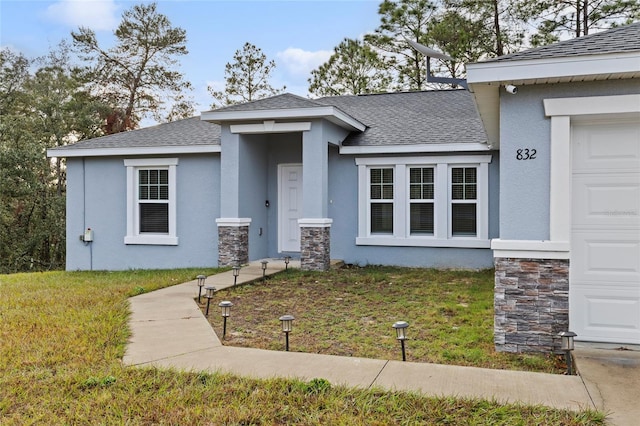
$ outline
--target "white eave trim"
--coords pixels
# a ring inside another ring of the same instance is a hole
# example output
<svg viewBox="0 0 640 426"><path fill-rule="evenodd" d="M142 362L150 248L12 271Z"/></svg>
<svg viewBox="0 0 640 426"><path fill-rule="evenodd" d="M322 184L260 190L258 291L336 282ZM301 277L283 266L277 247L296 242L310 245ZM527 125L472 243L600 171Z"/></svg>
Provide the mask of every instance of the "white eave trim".
<svg viewBox="0 0 640 426"><path fill-rule="evenodd" d="M367 154L396 154L419 153L463 152L467 152L490 151L492 149L487 144L477 143L451 143L447 144L422 144L400 145L364 146L340 146L339 150L340 154L350 154L354 155Z"/></svg>
<svg viewBox="0 0 640 426"><path fill-rule="evenodd" d="M618 74L640 72L640 52L630 52L628 53L615 53L577 56L573 57L559 57L543 59L513 60L483 62L467 65L467 84L499 82L519 80L532 80L550 78Z"/></svg>
<svg viewBox="0 0 640 426"><path fill-rule="evenodd" d="M324 118L341 126L353 130L364 131L366 126L347 114L332 106L325 106L321 107L302 108L284 109L276 109L241 111L210 111L201 113L201 120L221 124L222 122L237 121L272 120L279 120Z"/></svg>
<svg viewBox="0 0 640 426"><path fill-rule="evenodd" d="M98 157L121 156L154 155L194 154L207 153L217 153L221 152L221 145L192 145L190 146L145 147L115 148L75 148L61 149L53 148L47 150L47 157L54 157L67 158L74 157Z"/></svg>
<svg viewBox="0 0 640 426"><path fill-rule="evenodd" d="M240 124L230 125L230 132L234 134L254 134L277 133L285 133L309 131L311 128L311 122L297 122L277 123L273 120L266 120L262 123L250 124Z"/></svg>

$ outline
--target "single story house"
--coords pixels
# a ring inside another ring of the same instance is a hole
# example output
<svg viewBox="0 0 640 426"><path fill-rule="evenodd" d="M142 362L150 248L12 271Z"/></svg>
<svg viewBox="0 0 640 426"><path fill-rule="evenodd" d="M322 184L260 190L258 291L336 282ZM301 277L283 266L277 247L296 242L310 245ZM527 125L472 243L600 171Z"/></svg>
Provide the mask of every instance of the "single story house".
<svg viewBox="0 0 640 426"><path fill-rule="evenodd" d="M332 258L350 263L452 268L496 268L495 344L502 351L547 351L556 347L555 334L570 327L584 340L640 343L640 23L467 66L469 90L448 90L307 99L288 94L205 112L201 116L52 149L48 155L67 159L67 270L155 268L235 265L259 258L298 256L304 269L326 270Z"/></svg>

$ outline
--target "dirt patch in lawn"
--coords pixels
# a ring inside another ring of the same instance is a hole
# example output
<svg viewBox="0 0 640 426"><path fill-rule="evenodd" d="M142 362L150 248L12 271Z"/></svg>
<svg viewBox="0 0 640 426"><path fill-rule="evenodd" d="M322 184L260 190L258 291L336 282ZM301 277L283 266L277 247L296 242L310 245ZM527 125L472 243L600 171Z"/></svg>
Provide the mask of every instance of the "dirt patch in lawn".
<svg viewBox="0 0 640 426"><path fill-rule="evenodd" d="M528 355L499 353L494 350L493 335L493 270L477 271L451 271L381 267L347 267L326 272L306 272L291 270L270 277L264 283L260 281L219 291L212 300L208 319L218 336L223 337L223 321L217 304L226 299L233 303L224 341L224 345L284 351L285 342L279 319L281 315L289 314L295 317L290 338L290 351L383 359L401 359L400 347L391 324L397 321L408 321L407 361L462 365L490 368L562 373L565 369L562 357L550 355ZM201 309L206 310L206 299L202 298Z"/></svg>

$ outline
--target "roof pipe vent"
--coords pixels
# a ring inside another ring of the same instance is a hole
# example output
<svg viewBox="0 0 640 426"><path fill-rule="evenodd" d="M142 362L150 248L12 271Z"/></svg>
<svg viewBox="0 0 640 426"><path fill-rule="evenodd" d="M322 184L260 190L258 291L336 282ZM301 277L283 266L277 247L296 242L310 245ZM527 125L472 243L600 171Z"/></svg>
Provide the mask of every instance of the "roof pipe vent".
<svg viewBox="0 0 640 426"><path fill-rule="evenodd" d="M427 64L427 82L432 83L441 83L461 86L468 90L467 80L458 78L446 77L437 77L432 74L430 64L430 58L433 58L450 61L454 61L454 59L449 56L423 45L410 40L406 40L412 48L426 56Z"/></svg>

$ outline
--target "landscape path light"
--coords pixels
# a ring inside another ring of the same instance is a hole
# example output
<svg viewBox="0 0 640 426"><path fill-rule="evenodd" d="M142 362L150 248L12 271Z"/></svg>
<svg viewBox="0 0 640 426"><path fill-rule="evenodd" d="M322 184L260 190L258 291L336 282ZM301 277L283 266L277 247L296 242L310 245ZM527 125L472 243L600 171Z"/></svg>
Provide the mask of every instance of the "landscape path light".
<svg viewBox="0 0 640 426"><path fill-rule="evenodd" d="M204 275L199 275L195 278L197 278L197 284L199 288L198 297L198 303L201 303L201 298L202 288L203 288L205 284L206 276Z"/></svg>
<svg viewBox="0 0 640 426"><path fill-rule="evenodd" d="M268 261L264 260L262 262L261 260L263 275L263 283L266 279L266 272Z"/></svg>
<svg viewBox="0 0 640 426"><path fill-rule="evenodd" d="M227 323L227 319L230 315L230 311L232 306L233 306L233 303L229 301L223 301L218 304L222 311L221 314L223 318L223 339L225 338L226 334Z"/></svg>
<svg viewBox="0 0 640 426"><path fill-rule="evenodd" d="M396 321L392 326L396 331L396 336L397 340L399 340L401 344L402 358L403 361L406 361L405 342L407 338L406 334L406 330L409 326L408 322L402 321Z"/></svg>
<svg viewBox="0 0 640 426"><path fill-rule="evenodd" d="M241 269L240 266L233 266L233 268L234 286L236 285L238 276L239 276L240 270Z"/></svg>
<svg viewBox="0 0 640 426"><path fill-rule="evenodd" d="M573 375L573 368L572 357L571 353L574 349L574 338L578 335L571 331L563 331L558 334L561 338L561 349L565 354L565 358L567 366L567 375Z"/></svg>
<svg viewBox="0 0 640 426"><path fill-rule="evenodd" d="M285 334L285 350L289 352L289 334L292 330L292 323L295 318L291 315L285 315L278 318L281 322L282 330Z"/></svg>
<svg viewBox="0 0 640 426"><path fill-rule="evenodd" d="M285 271L289 270L288 269L288 266L291 260L291 256L286 256L284 257L285 267Z"/></svg>
<svg viewBox="0 0 640 426"><path fill-rule="evenodd" d="M211 299L214 297L214 294L216 290L215 287L210 286L205 288L206 291L205 298L207 298L207 304L205 316L207 316L208 317Z"/></svg>

